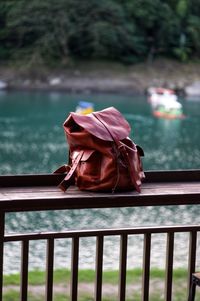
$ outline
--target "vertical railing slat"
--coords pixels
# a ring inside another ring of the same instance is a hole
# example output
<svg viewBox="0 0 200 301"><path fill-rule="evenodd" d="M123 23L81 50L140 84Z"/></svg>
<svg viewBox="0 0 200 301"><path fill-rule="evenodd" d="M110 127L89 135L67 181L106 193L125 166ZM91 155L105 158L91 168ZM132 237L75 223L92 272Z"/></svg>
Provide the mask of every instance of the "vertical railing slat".
<svg viewBox="0 0 200 301"><path fill-rule="evenodd" d="M21 253L21 276L20 293L20 300L23 301L27 301L28 285L28 266L29 248L29 240L24 240L23 242L22 240Z"/></svg>
<svg viewBox="0 0 200 301"><path fill-rule="evenodd" d="M171 233L167 233L167 238L166 257L166 268L165 287L165 301L171 301L172 299L172 288L173 270L173 265L174 247L174 234L172 231Z"/></svg>
<svg viewBox="0 0 200 301"><path fill-rule="evenodd" d="M73 237L72 240L72 254L71 271L71 301L77 301L78 291L78 267L79 249L79 237Z"/></svg>
<svg viewBox="0 0 200 301"><path fill-rule="evenodd" d="M104 237L102 236L98 236L96 242L96 271L95 288L95 301L101 301L102 299L102 280L103 262L103 251Z"/></svg>
<svg viewBox="0 0 200 301"><path fill-rule="evenodd" d="M120 259L119 276L119 301L125 301L126 291L126 276L127 258L127 237L129 237L125 234L122 234L120 238Z"/></svg>
<svg viewBox="0 0 200 301"><path fill-rule="evenodd" d="M150 263L151 245L151 235L150 233L146 233L145 235L144 233L144 242L143 259L143 271L142 288L142 301L148 301L149 299L149 287L150 269Z"/></svg>
<svg viewBox="0 0 200 301"><path fill-rule="evenodd" d="M192 278L192 273L196 272L195 271L196 261L196 255L197 237L197 233L196 231L192 231L190 232L189 241L189 248L188 265L188 277L187 292L189 296L189 292Z"/></svg>
<svg viewBox="0 0 200 301"><path fill-rule="evenodd" d="M46 265L46 292L45 290L46 297L45 301L52 301L53 297L53 274L54 256L54 240L53 238L47 240L47 248Z"/></svg>
<svg viewBox="0 0 200 301"><path fill-rule="evenodd" d="M4 244L4 237L5 221L5 214L4 212L0 212L0 300L2 300L3 290L3 260Z"/></svg>

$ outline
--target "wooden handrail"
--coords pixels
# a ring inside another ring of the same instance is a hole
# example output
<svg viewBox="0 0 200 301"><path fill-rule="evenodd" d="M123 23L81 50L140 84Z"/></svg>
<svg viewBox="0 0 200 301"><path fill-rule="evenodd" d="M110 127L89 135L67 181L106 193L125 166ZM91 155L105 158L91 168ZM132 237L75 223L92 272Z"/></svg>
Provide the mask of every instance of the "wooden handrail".
<svg viewBox="0 0 200 301"><path fill-rule="evenodd" d="M119 235L137 235L145 233L148 234L175 233L173 232L179 233L196 231L200 231L200 224L198 225L184 225L162 226L156 226L158 227L152 226L144 227L126 228L102 229L78 230L74 230L54 232L43 232L13 234L6 234L4 238L4 242L15 241L24 241L28 239L33 240L49 239L53 236L56 239L66 238L79 237L97 237L103 235L104 237L108 236Z"/></svg>
<svg viewBox="0 0 200 301"><path fill-rule="evenodd" d="M95 268L96 276L94 285L95 289L95 301L102 301L103 250L105 237L114 236L120 236L119 277L119 293L118 300L123 301L126 297L126 278L127 260L128 238L132 235L144 235L143 262L142 297L142 301L149 301L150 266L151 254L152 234L158 234L163 233L167 235L166 252L166 258L165 301L171 301L172 297L174 242L175 238L175 233L190 233L190 238L188 254L188 291L191 280L191 275L195 271L196 261L197 235L200 231L200 224L196 225L184 225L140 227L129 228L74 230L59 232L45 232L27 233L5 234L5 213L10 212L67 209L108 208L123 207L181 205L200 205L200 170L191 170L189 171L160 171L146 172L146 178L142 186L142 192L138 193L135 191L116 193L109 193L81 192L77 188L72 186L66 193L61 192L57 186L64 176L60 175L34 175L0 176L0 287L0 300L2 300L3 266L3 244L10 242L21 242L22 249L21 260L21 279L20 292L21 294L20 301L27 301L29 242L33 240L46 240L47 251L46 262L46 279L45 300L51 301L53 298L53 275L54 253L54 243L55 239L66 239L70 238L72 241L71 264L71 301L76 301L78 294L79 245L80 238L89 237L96 237L96 266Z"/></svg>
<svg viewBox="0 0 200 301"><path fill-rule="evenodd" d="M146 180L143 184L141 194L134 191L117 193L99 193L84 191L79 191L76 187L72 186L65 194L58 189L57 185L61 178L57 175L3 176L0 177L0 210L5 212L22 211L50 210L63 209L105 208L120 207L152 206L171 205L200 204L200 170L195 171L155 172L150 172L146 174Z"/></svg>

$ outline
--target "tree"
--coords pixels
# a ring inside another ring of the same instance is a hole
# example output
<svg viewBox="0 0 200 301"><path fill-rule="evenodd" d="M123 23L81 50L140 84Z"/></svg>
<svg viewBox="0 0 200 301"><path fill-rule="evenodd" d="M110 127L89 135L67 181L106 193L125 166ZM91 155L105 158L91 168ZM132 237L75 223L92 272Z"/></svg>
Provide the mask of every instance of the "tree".
<svg viewBox="0 0 200 301"><path fill-rule="evenodd" d="M129 16L136 25L137 29L137 35L143 37L145 47L146 51L146 56L150 61L157 55L169 55L171 47L175 40L177 24L177 20L174 12L168 3L158 0L150 1L152 0L135 0L131 1L127 0L126 3L125 8Z"/></svg>
<svg viewBox="0 0 200 301"><path fill-rule="evenodd" d="M68 59L68 37L70 29L68 15L65 0L42 0L44 1L36 0L33 1L20 0L11 2L16 4L11 6L7 14L7 26L13 38L12 41L12 46L15 50L12 57L19 57L24 56L29 58L32 57L40 58L45 61L60 59Z"/></svg>
<svg viewBox="0 0 200 301"><path fill-rule="evenodd" d="M130 63L145 60L151 61L157 56L169 56L184 61L194 56L198 57L200 53L200 0L105 0L36 0L32 1L22 0L1 0L0 5L0 60L25 60L34 64L39 62L49 64L66 63L73 58L85 59L99 59L120 61Z"/></svg>
<svg viewBox="0 0 200 301"><path fill-rule="evenodd" d="M115 59L123 61L127 60L136 60L141 47L141 38L136 36L134 23L129 23L122 6L118 4L114 0L100 1L92 0L88 1L80 0L74 0L70 2L69 15L71 22L73 22L74 34L71 35L69 39L69 47L72 55L85 58L98 58Z"/></svg>
<svg viewBox="0 0 200 301"><path fill-rule="evenodd" d="M9 31L6 26L6 18L8 10L8 4L7 6L5 0L2 0L0 3L0 61L3 61L9 59L10 55L10 35Z"/></svg>

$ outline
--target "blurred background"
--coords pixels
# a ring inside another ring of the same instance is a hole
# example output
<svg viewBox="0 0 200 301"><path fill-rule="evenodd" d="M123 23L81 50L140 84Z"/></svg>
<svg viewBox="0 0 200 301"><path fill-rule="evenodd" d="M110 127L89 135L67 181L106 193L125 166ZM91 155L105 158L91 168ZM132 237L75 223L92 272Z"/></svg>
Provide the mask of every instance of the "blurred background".
<svg viewBox="0 0 200 301"><path fill-rule="evenodd" d="M158 0L120 1L122 0L96 1L77 0L11 1L2 0L0 4L0 174L33 173L47 173L51 172L66 161L68 152L62 127L63 123L70 111L75 111L80 100L92 102L94 110L100 110L112 105L121 111L130 123L132 128L131 137L135 142L143 147L145 154L144 169L194 169L200 167L199 111L200 103L200 70L199 66L200 44L200 2L195 0L162 1ZM149 99L149 91L153 87L173 90L181 109L181 117L176 115L172 118L165 114L168 107L157 108Z"/></svg>
<svg viewBox="0 0 200 301"><path fill-rule="evenodd" d="M70 111L76 111L80 101L89 102L94 110L100 110L113 105L121 112L131 125L131 138L144 149L145 156L143 160L144 170L200 169L200 37L200 1L196 0L105 0L36 0L32 1L22 0L1 0L0 5L0 175L12 174L51 173L59 166L67 162L68 148L62 126ZM7 214L6 232L34 230L38 227L43 230L59 230L80 227L109 227L112 219L113 226L121 226L184 223L198 223L199 215L198 209L191 206L180 207L150 208L90 210L86 212L63 212L61 217L55 212ZM13 247L8 246L7 271L16 271L16 260ZM181 267L183 258L185 239L180 238L176 265ZM83 258L84 267L89 267L91 255L88 246ZM63 250L67 246L59 245L58 267L64 263ZM39 252L33 263L33 267L40 267L42 257ZM114 254L109 254L107 267L115 267ZM156 243L158 250L155 261L160 266L159 260L161 246L158 239ZM139 242L132 249L140 255Z"/></svg>

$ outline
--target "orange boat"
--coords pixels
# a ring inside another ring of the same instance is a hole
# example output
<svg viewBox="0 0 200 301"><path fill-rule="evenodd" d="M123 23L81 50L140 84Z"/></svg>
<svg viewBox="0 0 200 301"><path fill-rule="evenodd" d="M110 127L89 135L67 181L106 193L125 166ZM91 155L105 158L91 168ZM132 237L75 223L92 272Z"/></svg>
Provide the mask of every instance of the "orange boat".
<svg viewBox="0 0 200 301"><path fill-rule="evenodd" d="M173 119L184 119L185 117L185 115L181 113L171 112L164 111L160 110L154 110L153 113L154 116L158 118Z"/></svg>

